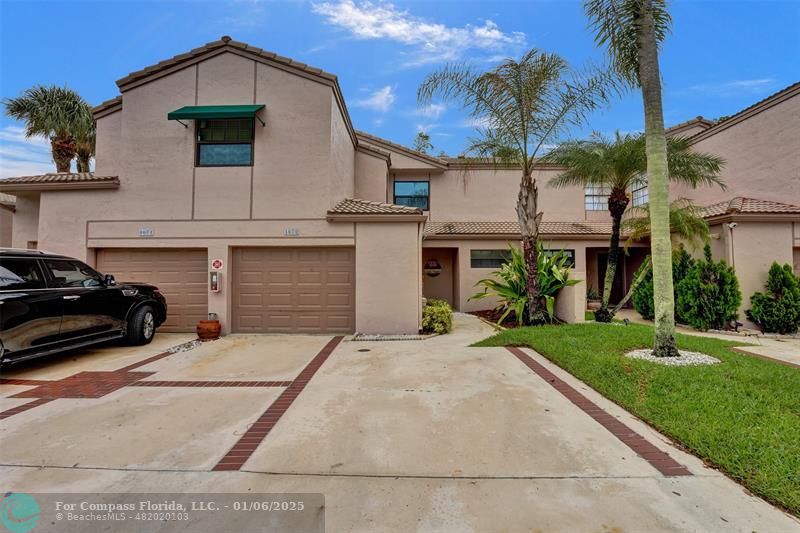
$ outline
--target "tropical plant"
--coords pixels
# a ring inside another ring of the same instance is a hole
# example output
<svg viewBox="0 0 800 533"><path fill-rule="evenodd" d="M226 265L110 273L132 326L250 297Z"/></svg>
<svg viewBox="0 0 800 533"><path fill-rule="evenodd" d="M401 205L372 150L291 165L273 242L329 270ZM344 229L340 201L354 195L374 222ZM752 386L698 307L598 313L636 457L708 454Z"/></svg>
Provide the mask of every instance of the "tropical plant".
<svg viewBox="0 0 800 533"><path fill-rule="evenodd" d="M708 241L710 237L708 226L702 216L702 211L695 206L687 199L677 199L670 204L670 220L671 242L672 249L675 250L685 243L694 248ZM623 231L628 234L627 246L633 242L641 240L650 234L650 227L649 204L630 208L628 212L628 216L623 222ZM649 255L634 276L628 291L624 297L611 311L614 315L628 302L639 285L649 278L652 283L652 259Z"/></svg>
<svg viewBox="0 0 800 533"><path fill-rule="evenodd" d="M750 297L751 309L746 311L746 316L764 332L772 333L789 334L797 332L800 327L800 278L794 275L791 264L780 265L774 261L768 273L768 279L765 286L766 292L756 292Z"/></svg>
<svg viewBox="0 0 800 533"><path fill-rule="evenodd" d="M644 109L648 191L651 223L651 245L656 308L655 313L654 356L679 356L675 342L674 301L672 284L667 144L664 124L659 61L659 46L670 29L671 19L664 0L584 0L584 6L598 45L605 46L614 72L628 87L641 89Z"/></svg>
<svg viewBox="0 0 800 533"><path fill-rule="evenodd" d="M496 296L500 303L496 309L501 313L496 323L502 324L512 312L519 325L523 325L528 300L527 285L528 274L524 254L517 248L510 246L509 259L496 271L492 273L494 277L477 281L476 286L483 286L484 290L473 295L470 300ZM544 310L546 322L551 323L558 321L555 315L555 297L562 288L577 284L580 280L569 280L569 265L570 257L562 251L544 253L540 243L537 255L537 271L539 279L541 306Z"/></svg>
<svg viewBox="0 0 800 533"><path fill-rule="evenodd" d="M609 307L612 288L621 254L620 239L622 220L630 204L629 190L638 184L646 181L645 176L647 164L644 135L623 135L617 132L613 141L599 134L594 134L589 140L565 142L542 158L549 162L568 168L549 181L553 187L598 186L609 189L608 208L612 221L612 226L601 306L595 313L595 320L602 322L610 322L614 315ZM694 152L686 138L669 138L667 142L669 180L682 183L694 188L700 185L718 185L725 189L718 175L724 162L721 158L710 154Z"/></svg>
<svg viewBox="0 0 800 533"><path fill-rule="evenodd" d="M416 151L426 154L434 149L434 147L431 141L430 134L424 131L418 131L418 132L414 140L413 147Z"/></svg>
<svg viewBox="0 0 800 533"><path fill-rule="evenodd" d="M537 181L534 176L538 155L542 147L555 141L573 126L584 123L588 113L606 103L615 87L610 75L594 72L578 72L570 70L565 60L557 55L532 49L519 60L507 59L491 70L483 72L464 64L449 65L427 76L418 90L418 102L422 105L428 104L437 95L446 100L459 100L481 127L477 128L478 138L472 139L466 153L478 156L480 161L488 159L496 164L516 165L521 174L516 210L521 232L524 261L526 265L525 293L528 297L523 322L531 324L544 323L547 316L540 290L538 271L539 227L543 214L539 210Z"/></svg>
<svg viewBox="0 0 800 533"><path fill-rule="evenodd" d="M649 255L634 275L634 279L642 278L640 282L633 288L631 300L636 311L645 319L652 320L655 314L652 270ZM672 265L673 285L676 287L688 273L695 261L682 244L678 249L673 251ZM685 323L686 321L682 314L681 309L676 306L675 316L676 322Z"/></svg>
<svg viewBox="0 0 800 533"><path fill-rule="evenodd" d="M682 281L676 286L677 304L686 323L699 330L716 329L723 329L737 318L737 311L741 303L741 295L734 269L723 260L715 262L712 257L710 245L706 245L704 251L705 259L696 261Z"/></svg>
<svg viewBox="0 0 800 533"><path fill-rule="evenodd" d="M444 334L449 332L452 328L452 309L448 302L444 300L431 299L427 301L423 309L422 318L422 328L425 333L433 333Z"/></svg>
<svg viewBox="0 0 800 533"><path fill-rule="evenodd" d="M88 105L74 90L64 87L38 85L24 91L22 96L4 100L7 116L25 122L25 137L41 136L50 139L52 156L57 172L69 172L71 163L76 154L76 137L88 129L87 120L92 121Z"/></svg>

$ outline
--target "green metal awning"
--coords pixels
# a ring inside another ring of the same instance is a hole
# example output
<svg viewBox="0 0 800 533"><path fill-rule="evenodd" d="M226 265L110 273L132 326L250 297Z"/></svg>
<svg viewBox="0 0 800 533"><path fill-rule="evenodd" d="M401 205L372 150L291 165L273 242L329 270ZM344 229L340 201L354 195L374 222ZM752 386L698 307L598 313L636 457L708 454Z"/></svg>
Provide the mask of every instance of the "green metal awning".
<svg viewBox="0 0 800 533"><path fill-rule="evenodd" d="M257 118L256 113L265 107L264 103L254 105L224 105L202 106L186 106L168 113L168 120L215 119L240 118Z"/></svg>

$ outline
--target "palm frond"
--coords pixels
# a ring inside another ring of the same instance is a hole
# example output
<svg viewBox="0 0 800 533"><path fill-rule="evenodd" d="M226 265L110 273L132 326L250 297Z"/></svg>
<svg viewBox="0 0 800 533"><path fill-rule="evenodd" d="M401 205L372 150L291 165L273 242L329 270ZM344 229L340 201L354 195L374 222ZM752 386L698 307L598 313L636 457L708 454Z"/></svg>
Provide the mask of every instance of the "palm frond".
<svg viewBox="0 0 800 533"><path fill-rule="evenodd" d="M670 203L670 228L674 238L688 243L694 247L709 241L710 236L708 225L702 217L703 212L688 199L680 198ZM649 205L644 205L629 209L627 218L623 221L623 229L628 235L627 247L632 241L640 240L650 234L650 226Z"/></svg>
<svg viewBox="0 0 800 533"><path fill-rule="evenodd" d="M58 137L74 137L84 131L93 127L93 122L88 104L74 91L65 87L39 85L28 89L19 97L4 100L5 111L7 116L25 122L25 133L27 137L42 136L47 138Z"/></svg>

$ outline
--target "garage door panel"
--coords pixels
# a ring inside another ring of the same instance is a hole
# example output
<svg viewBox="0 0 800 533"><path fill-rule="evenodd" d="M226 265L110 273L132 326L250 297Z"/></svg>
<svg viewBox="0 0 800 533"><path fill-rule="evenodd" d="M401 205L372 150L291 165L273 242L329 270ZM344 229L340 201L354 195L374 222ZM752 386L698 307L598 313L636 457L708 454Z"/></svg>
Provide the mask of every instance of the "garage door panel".
<svg viewBox="0 0 800 533"><path fill-rule="evenodd" d="M233 313L233 331L252 332L301 332L305 333L348 332L354 330L354 300L355 261L353 248L242 248L234 250L233 273L234 306Z"/></svg>
<svg viewBox="0 0 800 533"><path fill-rule="evenodd" d="M150 283L158 287L165 296L168 306L168 318L160 330L170 332L183 332L194 331L198 320L207 318L207 254L205 250L197 249L99 249L97 253L97 265L100 272L113 274L121 283L126 281Z"/></svg>

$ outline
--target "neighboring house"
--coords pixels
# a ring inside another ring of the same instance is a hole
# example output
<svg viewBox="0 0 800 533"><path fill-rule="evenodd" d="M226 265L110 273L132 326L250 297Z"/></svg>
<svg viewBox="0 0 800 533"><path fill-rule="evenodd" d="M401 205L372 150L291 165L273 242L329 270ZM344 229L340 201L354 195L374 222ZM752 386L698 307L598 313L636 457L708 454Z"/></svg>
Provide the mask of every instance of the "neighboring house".
<svg viewBox="0 0 800 533"><path fill-rule="evenodd" d="M519 233L514 210L520 171L462 158L433 157L353 129L336 77L319 69L225 38L131 74L116 82L122 95L95 108L97 139L96 173L26 176L0 181L0 191L17 195L12 245L45 249L81 258L121 280L152 281L168 296L170 318L165 330L188 331L208 313L217 313L226 332L323 332L414 333L419 329L422 297L447 299L460 311L483 309L492 303L471 301L475 283L501 265L509 244L518 244ZM601 290L610 225L603 189L552 189L544 183L563 169L544 166L537 171L544 216L542 238L549 250L565 249L574 259L574 276ZM647 242L632 245L612 291L619 299L647 253ZM583 319L585 286L579 285L560 312L569 321ZM791 206L758 203L759 209L782 210L776 215L796 232L800 219ZM679 134L703 135L721 125L697 118L682 126ZM739 220L745 213L713 208L713 221ZM733 188L716 194L710 204L746 195ZM630 192L635 205L647 202L646 187ZM221 272L218 292L209 285L209 271ZM800 204L800 195L784 195L780 202ZM729 242L719 229L715 249ZM732 248L738 264L742 248ZM784 261L783 248L773 256Z"/></svg>
<svg viewBox="0 0 800 533"><path fill-rule="evenodd" d="M12 243L13 214L16 208L16 201L15 197L4 193L0 193L0 247L10 247Z"/></svg>

